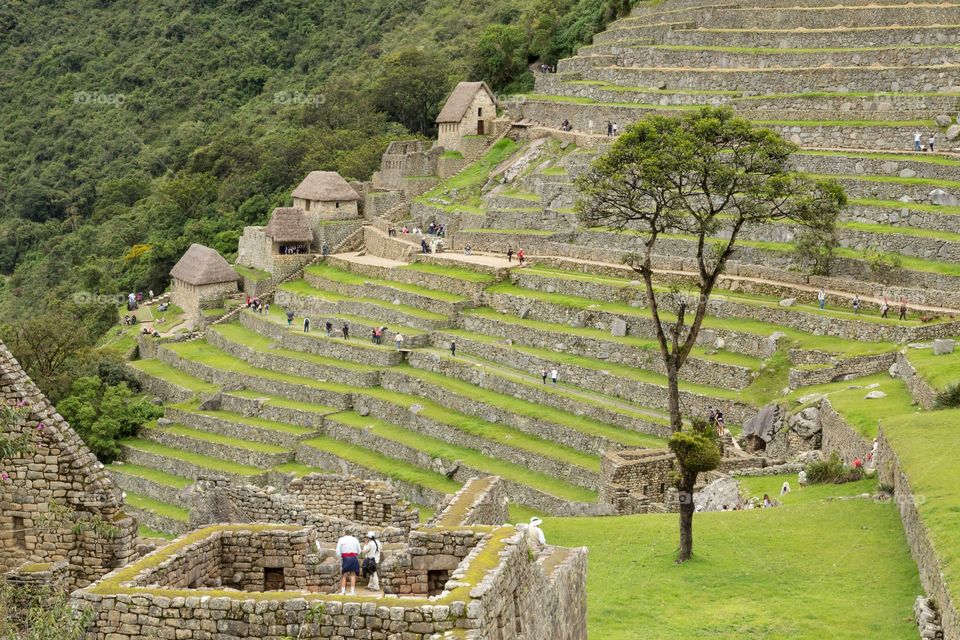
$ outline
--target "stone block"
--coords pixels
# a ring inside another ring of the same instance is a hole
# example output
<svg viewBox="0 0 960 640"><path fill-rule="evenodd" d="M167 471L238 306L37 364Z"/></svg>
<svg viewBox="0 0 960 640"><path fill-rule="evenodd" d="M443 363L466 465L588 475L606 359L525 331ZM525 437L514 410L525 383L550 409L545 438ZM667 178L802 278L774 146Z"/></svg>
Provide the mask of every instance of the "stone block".
<svg viewBox="0 0 960 640"><path fill-rule="evenodd" d="M955 348L955 341L951 339L935 339L933 343L933 353L938 356L953 353Z"/></svg>
<svg viewBox="0 0 960 640"><path fill-rule="evenodd" d="M622 337L626 336L627 332L627 324L624 319L616 318L611 324L611 335L615 337Z"/></svg>

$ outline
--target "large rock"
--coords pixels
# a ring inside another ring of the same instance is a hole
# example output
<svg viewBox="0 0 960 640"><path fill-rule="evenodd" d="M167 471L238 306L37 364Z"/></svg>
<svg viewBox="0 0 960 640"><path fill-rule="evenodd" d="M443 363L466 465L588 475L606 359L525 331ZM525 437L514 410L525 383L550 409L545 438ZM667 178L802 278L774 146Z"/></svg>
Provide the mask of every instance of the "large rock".
<svg viewBox="0 0 960 640"><path fill-rule="evenodd" d="M694 495L695 510L700 511L721 511L725 505L730 510L740 503L740 489L738 481L731 477L722 477L710 483Z"/></svg>
<svg viewBox="0 0 960 640"><path fill-rule="evenodd" d="M786 298L779 301L779 305L783 307L789 307L794 305L797 299L793 298Z"/></svg>
<svg viewBox="0 0 960 640"><path fill-rule="evenodd" d="M935 339L933 343L933 353L937 356L953 353L955 348L955 341L951 339Z"/></svg>
<svg viewBox="0 0 960 640"><path fill-rule="evenodd" d="M954 124L947 128L945 133L945 137L949 140L954 140L960 136L960 125Z"/></svg>
<svg viewBox="0 0 960 640"><path fill-rule="evenodd" d="M941 127L946 127L951 125L952 121L951 116L944 114L940 114L935 117L936 124Z"/></svg>
<svg viewBox="0 0 960 640"><path fill-rule="evenodd" d="M874 390L865 395L865 399L880 399L886 397L887 395L884 391Z"/></svg>
<svg viewBox="0 0 960 640"><path fill-rule="evenodd" d="M615 337L622 337L626 336L627 332L627 323L622 319L618 318L614 319L611 325L611 335Z"/></svg>
<svg viewBox="0 0 960 640"><path fill-rule="evenodd" d="M947 206L956 206L960 205L960 199L949 193L941 189L934 189L929 194L929 199L934 205Z"/></svg>

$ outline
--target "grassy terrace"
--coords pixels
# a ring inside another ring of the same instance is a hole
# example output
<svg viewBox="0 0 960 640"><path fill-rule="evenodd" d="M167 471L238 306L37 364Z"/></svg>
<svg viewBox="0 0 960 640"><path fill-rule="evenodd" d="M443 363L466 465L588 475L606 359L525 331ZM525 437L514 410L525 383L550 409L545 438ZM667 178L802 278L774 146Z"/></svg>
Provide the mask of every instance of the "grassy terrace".
<svg viewBox="0 0 960 640"><path fill-rule="evenodd" d="M518 484L529 486L559 498L576 501L595 501L597 497L595 492L577 486L545 474L533 471L520 465L490 457L471 449L446 442L416 433L369 416L365 417L353 412L345 412L331 416L327 419L355 429L367 430L375 435L427 454L432 458L439 458L447 460L460 460L466 465L491 475L498 475ZM599 460L596 460L594 471L599 471Z"/></svg>
<svg viewBox="0 0 960 640"><path fill-rule="evenodd" d="M781 508L697 514L695 522L696 547L693 560L678 567L674 562L676 546L676 514L657 514L603 518L601 527L595 518L546 518L543 528L551 544L589 547L591 554L587 582L589 635L606 640L635 640L641 628L644 640L704 639L723 640L762 638L773 640L815 640L862 637L887 640L912 640L918 633L909 611L920 588L916 567L910 557L895 505L867 500L829 500L831 496L860 494L876 487L870 482L814 487L791 493ZM783 477L749 479L745 485L755 493L774 480L780 485ZM624 580L625 575L644 576L636 580ZM837 594L842 594L843 606L837 606ZM869 579L864 579L864 567L869 567Z"/></svg>
<svg viewBox="0 0 960 640"><path fill-rule="evenodd" d="M935 230L913 227L897 225L890 225L854 222L841 222L836 225L842 229L846 229L874 234L893 235L902 235L919 238L925 238L955 243L960 242L960 233Z"/></svg>
<svg viewBox="0 0 960 640"><path fill-rule="evenodd" d="M190 479L186 478L151 468L135 464L127 463L119 464L115 463L107 467L112 473L120 473L139 477L161 485L178 489L184 488L194 482Z"/></svg>
<svg viewBox="0 0 960 640"><path fill-rule="evenodd" d="M908 476L912 494L919 498L916 503L922 523L926 527L936 553L940 558L947 587L955 603L960 597L960 527L957 522L960 509L960 494L956 491L960 482L960 465L956 465L956 452L960 443L960 410L947 410L921 413L913 416L882 419L883 433L897 455L902 470Z"/></svg>
<svg viewBox="0 0 960 640"><path fill-rule="evenodd" d="M151 376L198 393L212 393L220 390L218 386L190 375L156 359L148 359L130 362L129 365L138 369Z"/></svg>
<svg viewBox="0 0 960 640"><path fill-rule="evenodd" d="M940 165L960 167L960 160L935 154L905 154L835 151L822 151L801 149L795 153L802 156L841 157L856 159L865 159L869 160L902 162L906 161ZM891 94L895 95L908 95L906 94Z"/></svg>
<svg viewBox="0 0 960 640"><path fill-rule="evenodd" d="M418 197L415 201L431 204L431 199L443 198L449 200L455 200L457 205L466 205L474 207L482 207L481 189L488 179L491 172L501 163L520 149L520 144L508 138L504 138L492 146L481 159L471 164L463 170L444 181L423 195Z"/></svg>
<svg viewBox="0 0 960 640"><path fill-rule="evenodd" d="M916 413L917 409L912 404L913 400L902 380L891 378L887 373L881 373L851 381L837 382L821 385L803 387L792 392L787 398L795 401L805 396L827 395L833 408L840 414L847 423L867 440L872 440L877 434L879 419L890 417ZM865 396L872 390L882 391L887 397L876 399L866 399ZM872 385L878 385L872 389L865 388Z"/></svg>
<svg viewBox="0 0 960 640"><path fill-rule="evenodd" d="M547 236L554 235L556 231L533 229L492 228L471 228L467 229L462 229L459 233L480 233L525 236Z"/></svg>
<svg viewBox="0 0 960 640"><path fill-rule="evenodd" d="M419 262L415 262L399 268L403 270L448 277L462 280L473 283L491 283L494 279L493 275L465 268L460 267Z"/></svg>
<svg viewBox="0 0 960 640"><path fill-rule="evenodd" d="M905 354L907 359L917 372L929 385L938 390L942 390L952 384L960 382L960 352L937 356L933 354L932 347L921 349L907 348Z"/></svg>
<svg viewBox="0 0 960 640"><path fill-rule="evenodd" d="M322 302L333 304L344 302L364 303L388 309L425 320L442 321L449 319L444 315L424 310L407 305L395 305L382 299L365 297L355 297L345 296L319 289L302 280L282 284L279 288L296 295L317 299Z"/></svg>
<svg viewBox="0 0 960 640"><path fill-rule="evenodd" d="M352 362L347 360L327 357L311 353L280 347L275 340L236 323L218 325L210 328L231 342L245 346L255 351L284 357L324 367L367 373L378 370L375 366ZM322 326L313 326L310 333L302 332L302 325L294 324L293 332L302 337L322 343L334 340L342 341L342 338L328 338L325 334ZM287 322L284 310L272 307L268 316L258 316L252 312L245 312L285 327ZM368 348L381 351L389 349L388 345L376 345L367 340L351 340L350 345L359 348Z"/></svg>
<svg viewBox="0 0 960 640"><path fill-rule="evenodd" d="M238 274L245 278L247 278L257 282L268 280L273 276L265 271L239 264L231 265Z"/></svg>
<svg viewBox="0 0 960 640"><path fill-rule="evenodd" d="M960 207L944 206L912 202L906 203L895 200L886 200L863 198L854 198L847 202L852 205L858 205L900 210L907 209L914 211L932 213L940 215L960 215Z"/></svg>
<svg viewBox="0 0 960 640"><path fill-rule="evenodd" d="M152 512L165 517L181 522L187 522L189 519L189 511L181 507L135 493L127 492L125 498L126 501L130 506Z"/></svg>
<svg viewBox="0 0 960 640"><path fill-rule="evenodd" d="M236 438L219 434L192 428L179 424L174 424L161 427L152 426L150 430L190 439L216 444L247 451L271 454L289 453L289 449L270 444L249 440Z"/></svg>
<svg viewBox="0 0 960 640"><path fill-rule="evenodd" d="M147 453L183 461L212 471L243 476L250 476L260 474L263 470L253 466L240 464L171 447L141 438L128 438L120 442L121 445Z"/></svg>
<svg viewBox="0 0 960 640"><path fill-rule="evenodd" d="M307 266L306 273L334 282L351 286L360 286L373 285L387 287L412 294L451 303L465 302L467 298L459 295L410 284L387 280L369 278L325 264Z"/></svg>
<svg viewBox="0 0 960 640"><path fill-rule="evenodd" d="M320 404L298 401L250 390L229 391L230 395L252 400L261 400L265 406L270 406L325 415L341 411L338 409L325 406Z"/></svg>
<svg viewBox="0 0 960 640"><path fill-rule="evenodd" d="M222 410L201 410L194 404L184 404L180 405L172 405L172 407L183 411L201 416L205 416L269 431L275 431L295 435L304 435L314 433L315 429L265 419ZM330 409L331 412L336 410Z"/></svg>
<svg viewBox="0 0 960 640"><path fill-rule="evenodd" d="M461 486L442 474L421 468L372 451L366 448L353 445L327 437L320 437L302 441L303 445L331 454L385 477L398 481L424 487L441 493L454 494Z"/></svg>

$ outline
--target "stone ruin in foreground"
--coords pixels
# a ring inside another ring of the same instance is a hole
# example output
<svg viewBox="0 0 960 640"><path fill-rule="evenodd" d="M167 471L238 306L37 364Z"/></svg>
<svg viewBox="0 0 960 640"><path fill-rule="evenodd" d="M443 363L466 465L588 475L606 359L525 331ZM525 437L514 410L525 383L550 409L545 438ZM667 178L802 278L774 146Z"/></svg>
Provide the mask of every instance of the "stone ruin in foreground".
<svg viewBox="0 0 960 640"><path fill-rule="evenodd" d="M335 540L343 531L359 534L366 528L345 518L289 509L288 495L252 487L240 488L220 484L210 498L223 499L216 491L228 490L235 508L277 510L272 524L214 524L195 530L74 594L79 605L91 607L95 613L89 638L119 640L142 638L220 639L353 638L418 640L432 638L579 640L586 638L586 550L550 547L538 552L528 546L524 530L500 524L509 518L500 478L472 479L432 521L416 529L401 515L398 525L381 529L384 548L380 577L383 594L359 590L356 596L329 595L339 584L339 570L334 552Z"/></svg>

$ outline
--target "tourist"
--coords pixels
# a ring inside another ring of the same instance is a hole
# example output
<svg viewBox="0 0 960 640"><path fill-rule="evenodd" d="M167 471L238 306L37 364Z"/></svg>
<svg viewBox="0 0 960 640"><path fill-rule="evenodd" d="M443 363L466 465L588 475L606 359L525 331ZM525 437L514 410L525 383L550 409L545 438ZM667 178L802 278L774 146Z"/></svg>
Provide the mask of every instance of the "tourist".
<svg viewBox="0 0 960 640"><path fill-rule="evenodd" d="M537 552L541 551L546 545L546 541L545 536L540 526L542 523L542 519L538 517L532 517L527 530L527 539L528 543L533 550Z"/></svg>
<svg viewBox="0 0 960 640"><path fill-rule="evenodd" d="M435 223L431 221L428 227L427 232L429 235L433 235L435 232L436 226L435 228Z"/></svg>
<svg viewBox="0 0 960 640"><path fill-rule="evenodd" d="M401 233L405 235L409 234L409 230L407 226L405 225L404 225L401 230Z"/></svg>
<svg viewBox="0 0 960 640"><path fill-rule="evenodd" d="M322 255L325 259L329 253L329 246L325 241L322 245L321 252L322 250Z"/></svg>
<svg viewBox="0 0 960 640"><path fill-rule="evenodd" d="M246 307L249 308L250 308L252 304L252 300L250 296L248 295L246 298Z"/></svg>
<svg viewBox="0 0 960 640"><path fill-rule="evenodd" d="M855 457L852 463L852 467L856 470L862 470L863 465L862 461L859 457Z"/></svg>
<svg viewBox="0 0 960 640"><path fill-rule="evenodd" d="M789 482L785 481L782 486L780 492L780 496L782 497L787 494L791 492L791 486L790 488Z"/></svg>
<svg viewBox="0 0 960 640"><path fill-rule="evenodd" d="M344 323L341 330L344 340L349 340L349 326L345 323Z"/></svg>
<svg viewBox="0 0 960 640"><path fill-rule="evenodd" d="M541 375L544 386L545 385L547 381L548 374L548 370L544 367L541 371Z"/></svg>
<svg viewBox="0 0 960 640"><path fill-rule="evenodd" d="M391 237L395 237L396 235L396 231L395 227L389 225L388 230L388 236Z"/></svg>
<svg viewBox="0 0 960 640"><path fill-rule="evenodd" d="M309 318L305 317L304 316L303 325L303 330L305 333L309 333L310 329L310 322Z"/></svg>
<svg viewBox="0 0 960 640"><path fill-rule="evenodd" d="M441 224L440 224L438 228L437 233L438 237L444 238L445 236L445 225Z"/></svg>
<svg viewBox="0 0 960 640"><path fill-rule="evenodd" d="M553 368L550 373L551 378L554 385L556 385L558 380L558 370L555 368Z"/></svg>
<svg viewBox="0 0 960 640"><path fill-rule="evenodd" d="M931 133L928 139L928 144L929 150L932 154L934 152L935 140L935 134Z"/></svg>
<svg viewBox="0 0 960 640"><path fill-rule="evenodd" d="M889 303L888 299L886 295L883 295L882 302L880 308L882 318L886 318L889 310Z"/></svg>
<svg viewBox="0 0 960 640"><path fill-rule="evenodd" d="M613 133L613 127L612 122L608 121L607 124L607 137L612 137Z"/></svg>
<svg viewBox="0 0 960 640"><path fill-rule="evenodd" d="M765 493L763 497L763 508L769 508L774 506L774 504L772 500L769 496L769 495Z"/></svg>
<svg viewBox="0 0 960 640"><path fill-rule="evenodd" d="M341 560L341 583L340 595L346 595L346 586L347 576L350 575L350 595L355 595L355 587L357 575L360 573L360 568L358 558L360 551L360 544L358 539L348 533L346 533L338 539L335 551L337 558Z"/></svg>
<svg viewBox="0 0 960 640"><path fill-rule="evenodd" d="M614 122L612 126L613 137L614 136L615 137L618 135L619 131L619 127L618 123Z"/></svg>
<svg viewBox="0 0 960 640"><path fill-rule="evenodd" d="M517 254L518 262L521 267L524 265L525 258L525 254L522 248L519 248Z"/></svg>
<svg viewBox="0 0 960 640"><path fill-rule="evenodd" d="M270 307L270 306L269 302L268 302L261 306L261 311L264 315L265 314L269 315Z"/></svg>
<svg viewBox="0 0 960 640"><path fill-rule="evenodd" d="M469 256L471 255L471 245L467 244L469 245L465 245L464 250L464 255Z"/></svg>
<svg viewBox="0 0 960 640"><path fill-rule="evenodd" d="M826 301L826 295L825 291L822 287L818 292L817 297L819 307L822 311L825 307Z"/></svg>
<svg viewBox="0 0 960 640"><path fill-rule="evenodd" d="M429 251L426 240L422 238L420 242L421 246L421 254L425 254L429 253Z"/></svg>
<svg viewBox="0 0 960 640"><path fill-rule="evenodd" d="M861 301L858 294L855 294L852 303L852 307L854 311L855 315L859 315L861 307Z"/></svg>
<svg viewBox="0 0 960 640"><path fill-rule="evenodd" d="M399 332L395 335L394 340L396 345L397 351L402 350L405 339L403 335Z"/></svg>
<svg viewBox="0 0 960 640"><path fill-rule="evenodd" d="M286 313L287 320L288 326L292 326L292 324L294 317L294 311L292 310L287 310Z"/></svg>
<svg viewBox="0 0 960 640"><path fill-rule="evenodd" d="M325 329L326 335L327 337L331 337L332 332L333 328L332 322L328 320L325 324Z"/></svg>
<svg viewBox="0 0 960 640"><path fill-rule="evenodd" d="M372 336L372 342L375 344L380 344L380 331L379 327L374 327L371 334Z"/></svg>
<svg viewBox="0 0 960 640"><path fill-rule="evenodd" d="M450 347L451 356L456 358L456 344L455 340L451 340Z"/></svg>
<svg viewBox="0 0 960 640"><path fill-rule="evenodd" d="M153 299L154 297L154 292L151 288L148 292L148 295L150 299Z"/></svg>
<svg viewBox="0 0 960 640"><path fill-rule="evenodd" d="M506 253L508 259L508 263L512 263L512 259L514 254L512 247L508 247L508 249Z"/></svg>
<svg viewBox="0 0 960 640"><path fill-rule="evenodd" d="M921 132L917 131L914 136L914 150L920 152L922 145L922 137Z"/></svg>
<svg viewBox="0 0 960 640"><path fill-rule="evenodd" d="M906 296L901 296L899 310L899 320L903 321L907 320L907 313L908 309Z"/></svg>
<svg viewBox="0 0 960 640"><path fill-rule="evenodd" d="M378 569L381 559L381 548L376 532L370 531L367 535L367 541L363 549L364 560L363 563L363 572L369 579L367 588L372 591L379 591L379 584Z"/></svg>
<svg viewBox="0 0 960 640"><path fill-rule="evenodd" d="M807 483L807 475L805 470L801 468L801 469L798 473L798 485L801 490L806 487Z"/></svg>
<svg viewBox="0 0 960 640"><path fill-rule="evenodd" d="M725 433L724 417L722 412L718 407L715 411L714 418L716 425L717 432L718 436L722 437Z"/></svg>

